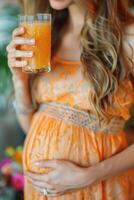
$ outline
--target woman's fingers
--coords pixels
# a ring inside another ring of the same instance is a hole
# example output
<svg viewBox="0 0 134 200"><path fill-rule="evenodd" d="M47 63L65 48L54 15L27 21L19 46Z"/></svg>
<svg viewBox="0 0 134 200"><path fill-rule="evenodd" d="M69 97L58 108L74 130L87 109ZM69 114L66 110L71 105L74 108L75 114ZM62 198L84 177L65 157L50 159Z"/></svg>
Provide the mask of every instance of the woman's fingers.
<svg viewBox="0 0 134 200"><path fill-rule="evenodd" d="M23 27L19 27L15 29L12 34L12 40L9 44L6 49L8 53L8 64L10 69L13 70L10 68L16 68L14 67L20 68L18 67L22 68L28 65L28 62L23 59L25 58L29 58L33 56L33 52L29 50L30 51L25 51L18 48L19 46L24 45L34 45L35 43L35 39L33 38L24 38L23 35L25 32L25 28ZM18 58L20 59L17 59Z"/></svg>
<svg viewBox="0 0 134 200"><path fill-rule="evenodd" d="M13 39L14 46L15 45L20 45L24 44L33 45L35 44L35 39L33 38L27 38L17 37Z"/></svg>
<svg viewBox="0 0 134 200"><path fill-rule="evenodd" d="M16 61L18 60L11 58L13 59L9 59L8 62L8 63L11 68L16 67L22 67L20 68L27 66L28 62L27 64L27 61Z"/></svg>
<svg viewBox="0 0 134 200"><path fill-rule="evenodd" d="M10 45L14 46L26 44L29 45L34 45L35 43L35 39L33 38L25 38L21 37L17 37L12 40L12 44Z"/></svg>
<svg viewBox="0 0 134 200"><path fill-rule="evenodd" d="M17 36L21 35L25 33L25 31L24 27L19 27L17 28L13 31L12 36L13 38Z"/></svg>
<svg viewBox="0 0 134 200"><path fill-rule="evenodd" d="M18 50L16 49L17 45L25 45L23 44L33 45L35 41L33 38L25 38L17 37L13 39L11 43L7 46L8 58L8 63L9 67L25 67L27 65L27 61L18 61L17 58L29 58L33 56L33 52L31 51L26 51Z"/></svg>
<svg viewBox="0 0 134 200"><path fill-rule="evenodd" d="M63 194L63 191L60 191L55 187L47 183L43 182L37 182L36 180L36 182L29 178L27 179L30 181L30 185L31 183L33 187L40 192L43 193L43 191L46 187L49 193L50 191L50 196L57 196Z"/></svg>
<svg viewBox="0 0 134 200"><path fill-rule="evenodd" d="M48 196L53 197L57 197L62 195L64 194L63 190L62 192L59 192L55 190L56 191L52 190L54 191L48 190L49 194L46 195ZM44 193L45 187L42 188L34 185L32 186L39 192L44 195L45 195Z"/></svg>
<svg viewBox="0 0 134 200"><path fill-rule="evenodd" d="M47 191L51 193L52 194L56 193L54 194L62 193L66 191L65 187L64 187L57 185L51 184L41 181L36 181L30 178L28 178L28 182L29 180L30 182L33 186L34 187L35 187L39 190L44 190L42 189L47 188Z"/></svg>
<svg viewBox="0 0 134 200"><path fill-rule="evenodd" d="M7 46L6 50L10 53L12 50L13 49L17 47L19 45L26 45L24 44L29 45L34 45L35 43L35 39L33 38L27 38L17 37L13 39L11 43Z"/></svg>
<svg viewBox="0 0 134 200"><path fill-rule="evenodd" d="M52 191L56 191L56 187L54 187L54 186L49 184L45 182L41 182L37 181L36 182L29 178L28 180L33 184L31 185L38 187L39 188L43 188L41 189L46 188L50 191L51 190Z"/></svg>
<svg viewBox="0 0 134 200"><path fill-rule="evenodd" d="M33 52L31 51L26 51L14 50L16 51L13 50L9 52L11 53L7 56L10 58L21 58L22 57L29 58L33 56Z"/></svg>
<svg viewBox="0 0 134 200"><path fill-rule="evenodd" d="M53 193L50 192L49 194L46 195L52 197L57 197L63 195L65 193L61 192L59 193L55 192L51 192ZM45 196L44 191L45 188L42 188L44 189L34 186L35 189L43 195Z"/></svg>

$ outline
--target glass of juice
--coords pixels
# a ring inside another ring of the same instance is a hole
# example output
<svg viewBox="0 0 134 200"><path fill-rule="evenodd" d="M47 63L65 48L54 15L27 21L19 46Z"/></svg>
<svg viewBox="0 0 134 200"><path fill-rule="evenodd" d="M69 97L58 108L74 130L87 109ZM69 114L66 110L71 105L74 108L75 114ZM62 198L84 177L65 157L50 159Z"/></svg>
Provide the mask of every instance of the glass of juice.
<svg viewBox="0 0 134 200"><path fill-rule="evenodd" d="M25 34L22 36L25 38L34 38L35 40L35 45L21 45L20 48L22 50L29 51L33 51L33 56L30 58L23 58L24 61L25 59L28 63L28 65L23 68L23 71L26 72L31 73L46 72L50 72L51 70L50 59L51 61L51 14L38 13L37 15L19 15L19 24L25 28Z"/></svg>

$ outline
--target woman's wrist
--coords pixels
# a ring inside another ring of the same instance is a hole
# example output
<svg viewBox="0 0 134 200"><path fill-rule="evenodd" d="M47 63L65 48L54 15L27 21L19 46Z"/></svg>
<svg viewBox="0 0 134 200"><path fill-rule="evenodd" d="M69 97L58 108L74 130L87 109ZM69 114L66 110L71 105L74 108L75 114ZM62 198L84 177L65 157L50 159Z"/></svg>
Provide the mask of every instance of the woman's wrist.
<svg viewBox="0 0 134 200"><path fill-rule="evenodd" d="M82 187L85 187L90 186L94 184L100 180L99 167L98 165L94 165L86 168L82 168L82 172L80 176L81 183Z"/></svg>
<svg viewBox="0 0 134 200"><path fill-rule="evenodd" d="M13 107L16 113L19 114L27 115L35 112L37 108L37 107L33 102L32 97L30 93L30 87L29 78L24 76L25 77L18 75L13 75L12 77L14 85L14 94L15 98L12 103L13 105Z"/></svg>
<svg viewBox="0 0 134 200"><path fill-rule="evenodd" d="M94 165L87 168L86 169L84 173L85 185L86 186L90 186L100 181L103 181L110 177L112 175L113 167L113 163L111 163L111 161L107 159L106 158L106 163L105 161L99 162L101 163L94 164Z"/></svg>
<svg viewBox="0 0 134 200"><path fill-rule="evenodd" d="M133 157L134 151L134 144L133 144L122 151L113 156L102 161L92 166L87 168L86 176L90 178L89 179L88 184L91 185L91 184L99 181L103 181L114 176L118 176L123 173L129 170L134 168L134 155Z"/></svg>
<svg viewBox="0 0 134 200"><path fill-rule="evenodd" d="M18 82L22 82L27 83L29 82L29 76L24 76L16 74L13 74L12 77L12 79L14 83Z"/></svg>

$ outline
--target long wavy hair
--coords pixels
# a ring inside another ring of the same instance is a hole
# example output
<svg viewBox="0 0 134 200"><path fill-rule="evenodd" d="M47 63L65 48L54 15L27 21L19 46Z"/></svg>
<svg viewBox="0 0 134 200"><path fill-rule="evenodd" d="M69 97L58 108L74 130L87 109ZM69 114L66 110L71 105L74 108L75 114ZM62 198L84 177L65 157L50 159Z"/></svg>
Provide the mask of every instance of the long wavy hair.
<svg viewBox="0 0 134 200"><path fill-rule="evenodd" d="M112 98L114 93L116 92L121 81L126 78L131 70L125 70L123 62L123 38L125 27L133 22L134 22L134 18L130 12L124 0L87 0L87 6L89 11L86 16L85 23L81 31L81 44L82 48L81 59L82 65L83 63L85 77L89 80L91 88L91 92L89 98L90 103L92 112L96 114L98 119L103 119L107 120L110 119L110 115L107 114L106 110L108 106L112 105ZM67 8L61 11L57 11L51 8L48 0L38 0L35 5L32 0L28 0L29 4L25 10L27 13L42 12L47 12L52 13L52 56L54 55L60 43L63 28L68 22L69 17L69 13Z"/></svg>

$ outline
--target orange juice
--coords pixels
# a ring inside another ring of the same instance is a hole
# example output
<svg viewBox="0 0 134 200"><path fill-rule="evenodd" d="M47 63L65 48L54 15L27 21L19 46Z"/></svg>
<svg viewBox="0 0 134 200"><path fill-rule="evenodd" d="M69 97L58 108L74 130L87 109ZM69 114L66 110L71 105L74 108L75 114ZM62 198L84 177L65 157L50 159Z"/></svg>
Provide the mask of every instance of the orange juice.
<svg viewBox="0 0 134 200"><path fill-rule="evenodd" d="M26 45L22 45L21 48L23 50L29 51L33 51L33 57L31 58L27 58L23 59L28 61L28 66L25 67L23 71L32 72L49 71L50 69L51 50L51 23L49 22L45 22L35 21L33 22L25 22L21 23L21 27L22 25L26 30L26 32L23 37L28 38L34 38L35 40L35 44L34 46Z"/></svg>

